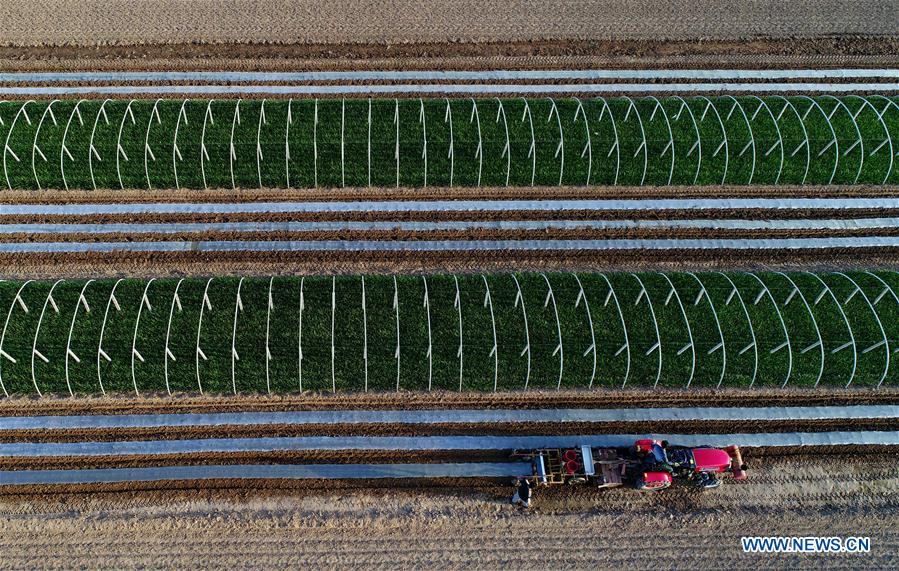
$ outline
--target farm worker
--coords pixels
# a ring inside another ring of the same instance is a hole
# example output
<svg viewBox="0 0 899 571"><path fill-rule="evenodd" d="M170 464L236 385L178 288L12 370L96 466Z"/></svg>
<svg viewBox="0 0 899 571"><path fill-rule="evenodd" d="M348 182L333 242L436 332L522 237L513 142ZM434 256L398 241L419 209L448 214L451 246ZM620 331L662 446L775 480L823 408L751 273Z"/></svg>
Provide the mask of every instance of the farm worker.
<svg viewBox="0 0 899 571"><path fill-rule="evenodd" d="M527 478L524 478L516 480L516 490L511 501L512 504L526 508L530 507L532 484Z"/></svg>

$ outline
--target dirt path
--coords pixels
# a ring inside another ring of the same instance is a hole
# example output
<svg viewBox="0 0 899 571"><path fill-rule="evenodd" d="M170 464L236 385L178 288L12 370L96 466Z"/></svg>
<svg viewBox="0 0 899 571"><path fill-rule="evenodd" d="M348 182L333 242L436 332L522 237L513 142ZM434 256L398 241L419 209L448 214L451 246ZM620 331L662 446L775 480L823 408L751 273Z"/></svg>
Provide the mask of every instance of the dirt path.
<svg viewBox="0 0 899 571"><path fill-rule="evenodd" d="M755 459L751 479L743 483L728 482L715 492L701 494L679 489L647 496L629 490L599 491L564 489L541 491L535 511L522 515L506 505L509 488L496 484L449 483L412 490L389 488L330 491L319 486L260 490L194 490L0 497L0 548L6 568L139 567L143 566L228 568L286 566L447 567L460 568L603 567L624 564L637 568L702 567L713 556L716 568L775 566L818 569L823 565L888 569L899 564L899 498L894 492L899 484L891 457L865 455L825 457L776 457ZM871 536L872 552L866 555L745 556L738 545L741 535L778 535Z"/></svg>

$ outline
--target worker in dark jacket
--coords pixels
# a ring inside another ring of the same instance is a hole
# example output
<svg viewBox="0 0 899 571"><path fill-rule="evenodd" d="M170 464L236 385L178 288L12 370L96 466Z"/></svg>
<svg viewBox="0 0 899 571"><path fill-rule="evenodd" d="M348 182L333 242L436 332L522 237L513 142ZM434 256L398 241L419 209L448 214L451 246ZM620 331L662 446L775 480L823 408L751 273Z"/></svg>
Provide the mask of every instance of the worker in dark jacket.
<svg viewBox="0 0 899 571"><path fill-rule="evenodd" d="M521 478L516 481L516 490L511 501L513 505L519 506L525 508L530 508L531 502L532 484L528 478Z"/></svg>

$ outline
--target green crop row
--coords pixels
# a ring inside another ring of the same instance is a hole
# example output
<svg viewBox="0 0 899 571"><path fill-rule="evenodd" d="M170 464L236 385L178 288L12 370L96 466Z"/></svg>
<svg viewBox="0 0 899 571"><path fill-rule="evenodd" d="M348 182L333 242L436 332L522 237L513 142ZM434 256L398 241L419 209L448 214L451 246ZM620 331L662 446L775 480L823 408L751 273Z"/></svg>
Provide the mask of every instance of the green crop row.
<svg viewBox="0 0 899 571"><path fill-rule="evenodd" d="M899 149L899 103L884 96L844 96L635 98L489 99L105 100L9 101L0 103L0 136L5 141L2 184L9 188L215 188L383 186L688 185L899 183L899 168L894 167Z"/></svg>
<svg viewBox="0 0 899 571"><path fill-rule="evenodd" d="M0 380L6 394L131 392L286 393L301 391L512 390L527 388L816 386L897 386L894 352L899 344L899 274L893 272L807 273L625 273L308 277L4 282L0 283Z"/></svg>

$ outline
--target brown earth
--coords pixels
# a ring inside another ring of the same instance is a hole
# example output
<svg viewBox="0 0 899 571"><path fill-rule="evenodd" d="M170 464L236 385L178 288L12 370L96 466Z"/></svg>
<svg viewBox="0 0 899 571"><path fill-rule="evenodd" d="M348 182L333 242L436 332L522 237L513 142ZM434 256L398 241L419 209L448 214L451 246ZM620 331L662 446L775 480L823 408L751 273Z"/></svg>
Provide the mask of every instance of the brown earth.
<svg viewBox="0 0 899 571"><path fill-rule="evenodd" d="M896 208L822 209L780 209L776 208L724 209L719 210L699 209L644 210L640 211L596 209L592 210L479 210L452 212L434 211L373 212L361 210L353 212L235 213L198 213L180 214L176 213L67 215L48 214L38 215L4 215L0 205L0 221L11 224L76 223L97 224L118 223L241 222L279 222L292 221L301 222L344 221L367 222L425 221L509 221L532 220L684 220L704 219L719 220L735 219L764 220L827 219L852 219L899 216L899 200ZM125 241L133 241L141 235L135 234ZM16 235L4 233L4 237Z"/></svg>
<svg viewBox="0 0 899 571"><path fill-rule="evenodd" d="M0 46L0 71L165 71L232 70L236 71L373 70L417 69L422 70L561 69L630 69L634 68L685 69L772 69L873 68L888 67L896 65L899 40L891 37L833 37L781 40L767 38L744 41L699 40L695 41L626 40L572 42L425 43L394 45L363 44L325 45L289 44L173 44L169 45L16 47Z"/></svg>
<svg viewBox="0 0 899 571"><path fill-rule="evenodd" d="M173 397L148 395L137 397L129 394L70 398L52 397L16 397L0 400L0 416L170 413L363 409L374 410L495 409L690 407L814 406L886 404L899 402L899 387L885 387L878 389L853 388L849 389L734 389L716 390L700 388L685 390L668 389L646 390L609 390L511 391L494 393L424 392L324 394L307 393L296 395L269 396L255 395L201 395L186 393L177 394Z"/></svg>
<svg viewBox="0 0 899 571"><path fill-rule="evenodd" d="M313 1L272 0L262 3L251 0L209 0L200 3L187 0L136 0L114 3L103 0L8 0L0 10L0 27L5 30L3 43L10 46L84 46L201 43L324 44L328 45L352 43L394 45L427 43L473 43L553 40L688 39L819 38L823 37L896 36L899 6L874 0L859 0L849 4L836 0L796 0L786 3L769 0L584 0L569 2L554 0L536 3L513 0L430 2L423 5L413 0L332 0L325 4Z"/></svg>
<svg viewBox="0 0 899 571"><path fill-rule="evenodd" d="M98 203L132 204L161 202L174 203L292 202L413 201L442 200L635 199L660 198L868 198L899 196L899 187L872 185L795 186L791 185L765 186L702 186L640 187L621 186L559 187L428 187L422 188L400 187L357 187L314 189L227 189L223 188L204 190L173 189L77 190L6 190L0 193L0 204L41 204Z"/></svg>
<svg viewBox="0 0 899 571"><path fill-rule="evenodd" d="M223 231L180 232L174 233L79 233L75 232L55 233L18 233L1 235L4 243L47 243L62 242L105 243L109 242L122 243L125 249L129 242L220 241L409 241L453 240L463 244L469 241L528 240L635 240L680 239L685 240L708 239L785 239L837 237L898 236L898 227L879 228L821 229L794 230L790 229L707 229L633 228L611 229L547 229L525 230L504 229L436 230L406 231L397 229L387 230L289 231Z"/></svg>
<svg viewBox="0 0 899 571"><path fill-rule="evenodd" d="M790 269L804 270L898 268L899 248L834 248L799 250L638 250L538 251L359 252L345 251L311 252L267 252L239 251L211 253L207 252L151 253L1 254L0 263L5 269L4 276L10 279L27 279L123 277L156 277L261 275L265 276L300 275L460 273L517 271L562 271L741 270Z"/></svg>
<svg viewBox="0 0 899 571"><path fill-rule="evenodd" d="M558 568L709 568L762 568L819 569L824 565L846 568L885 569L899 566L899 506L894 455L813 456L754 458L749 481L728 481L718 490L700 493L682 487L651 495L624 489L603 491L571 487L538 490L533 511L521 512L508 505L510 485L488 481L374 482L257 482L236 487L234 482L212 482L197 490L194 483L171 483L166 490L133 492L57 493L47 490L0 497L0 546L5 568L154 567L259 568L292 566L394 568L425 567L469 569L551 567ZM852 555L743 555L739 537L749 535L870 536L872 553Z"/></svg>

